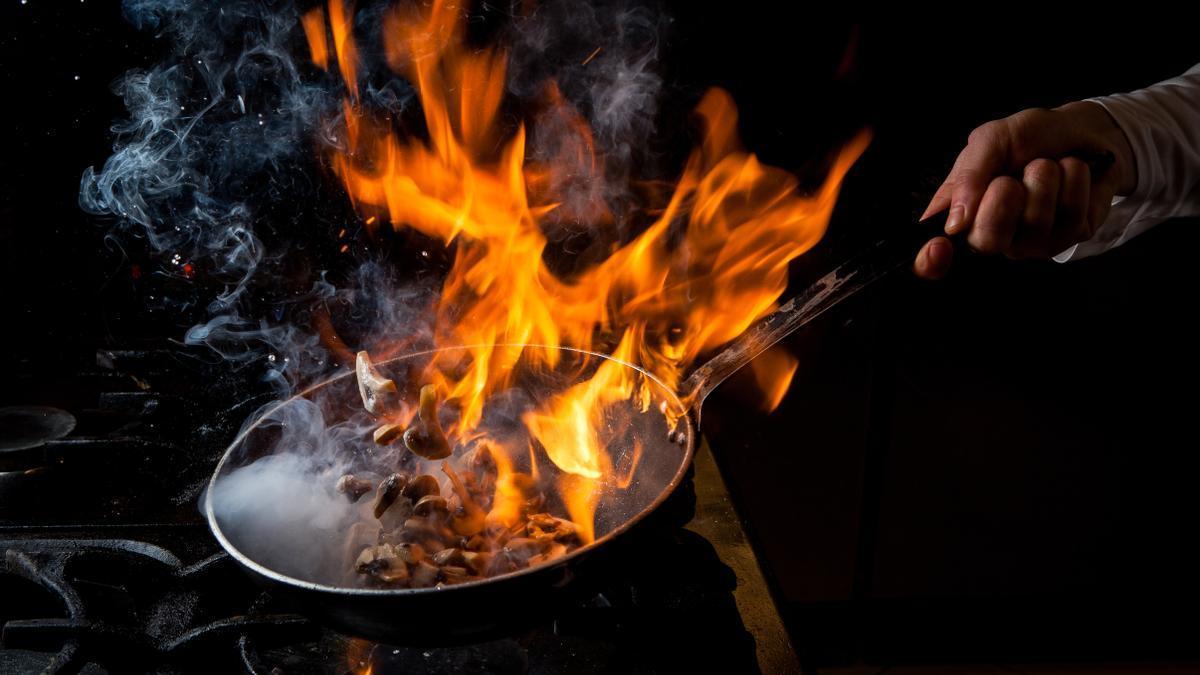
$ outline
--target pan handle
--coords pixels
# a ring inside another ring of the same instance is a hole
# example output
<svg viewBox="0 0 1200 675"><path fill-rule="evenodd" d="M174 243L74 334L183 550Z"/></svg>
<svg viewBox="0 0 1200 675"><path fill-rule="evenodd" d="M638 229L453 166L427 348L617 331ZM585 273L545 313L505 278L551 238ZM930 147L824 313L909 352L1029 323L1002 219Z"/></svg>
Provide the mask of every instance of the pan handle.
<svg viewBox="0 0 1200 675"><path fill-rule="evenodd" d="M922 245L934 236L943 236L948 211L941 211L894 237L887 237L868 250L843 263L754 325L726 346L715 356L695 370L680 386L680 399L694 414L698 426L701 406L708 394L732 374L749 363L761 353L840 302L879 279L900 268L908 268ZM1098 152L1075 153L1077 157L1089 163L1093 177L1110 170L1116 161L1112 151L1105 150ZM951 238L956 248L965 249L965 245L958 243L966 236L959 234Z"/></svg>
<svg viewBox="0 0 1200 675"><path fill-rule="evenodd" d="M697 368L680 386L680 399L692 410L698 425L701 407L708 394L731 375L749 363L761 353L840 302L879 279L898 269L909 267L921 246L932 237L944 235L946 213L942 212L925 220L894 237L885 238L866 251L843 263L782 305L773 313L763 318L727 345L715 356Z"/></svg>

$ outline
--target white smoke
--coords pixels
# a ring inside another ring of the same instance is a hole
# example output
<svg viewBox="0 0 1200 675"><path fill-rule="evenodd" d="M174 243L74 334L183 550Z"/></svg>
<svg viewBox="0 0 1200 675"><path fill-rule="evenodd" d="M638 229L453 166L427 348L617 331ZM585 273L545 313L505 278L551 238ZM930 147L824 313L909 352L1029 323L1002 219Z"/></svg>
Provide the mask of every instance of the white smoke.
<svg viewBox="0 0 1200 675"><path fill-rule="evenodd" d="M538 98L547 82L554 81L568 104L588 121L602 165L572 167L570 183L558 185L555 200L563 205L547 218L551 240L600 237L619 238L628 234L626 218L637 201L629 190L634 169L652 166L654 158L649 155L663 82L659 71L660 36L669 20L647 3L625 0L590 1L562 0L538 5L528 17L514 18L504 43L511 45L509 90L520 98ZM557 157L561 162L572 155L561 151L562 139L570 134L563 124L567 113L553 108L543 111L533 122L527 153L533 161ZM615 232L597 232L595 222L589 220L597 203L605 205L614 217Z"/></svg>
<svg viewBox="0 0 1200 675"><path fill-rule="evenodd" d="M310 64L297 4L291 0L124 0L124 12L133 25L157 35L167 52L161 64L129 72L113 85L128 110L128 118L113 126L114 152L99 168L89 167L82 174L79 203L85 211L112 223L115 236L137 239L165 258L177 255L197 263L198 275L216 289L206 303L207 318L186 332L186 343L205 346L234 367L261 366L280 397L330 372L335 360L317 334L315 316L335 317L343 339L356 350L401 337L414 350L431 346L432 274L406 274L430 280L416 286L361 245L351 251L352 271L333 277L328 259L304 246L324 222L304 210L305 199L349 208L345 196L319 162L327 150L338 146L343 82ZM648 7L628 1L592 3L564 0L543 3L530 16L512 17L500 39L510 51L509 90L519 99L536 99L550 79L556 81L565 99L589 121L604 165L564 187L563 200L587 204L599 197L621 218L632 168L643 163L655 120L662 81L656 70L663 17ZM244 466L218 482L212 497L219 518L251 557L294 577L348 584L343 543L362 548L359 534L345 534L368 515L333 489L339 475L365 466L345 454L366 436L365 420L328 424L319 405L296 402L278 409L269 424L281 430L275 453ZM359 2L355 33L361 57L359 89L363 106L399 117L415 101L412 88L385 68L379 52L380 15L390 4ZM553 156L563 118L551 110L532 126L530 158ZM365 470L393 465L391 458L376 458ZM587 229L588 222L571 222L568 227Z"/></svg>
<svg viewBox="0 0 1200 675"><path fill-rule="evenodd" d="M370 518L370 499L353 505L335 489L336 480L353 466L350 450L362 436L356 422L327 427L320 406L304 399L294 399L268 413L261 428L280 432L277 448L281 450L239 468L216 483L211 496L212 506L225 534L245 555L279 573L330 584L348 584L352 570L346 563L346 545L359 548L373 541L375 532L352 528L355 523ZM363 535L347 542L347 533L353 531Z"/></svg>

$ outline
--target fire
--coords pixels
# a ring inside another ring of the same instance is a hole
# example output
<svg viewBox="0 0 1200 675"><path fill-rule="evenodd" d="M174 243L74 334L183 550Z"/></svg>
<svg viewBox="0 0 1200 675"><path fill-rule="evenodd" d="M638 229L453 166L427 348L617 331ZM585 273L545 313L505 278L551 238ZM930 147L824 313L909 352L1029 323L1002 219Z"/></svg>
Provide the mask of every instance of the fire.
<svg viewBox="0 0 1200 675"><path fill-rule="evenodd" d="M558 210L602 224L612 219L599 189L581 206L573 177L583 174L599 182L601 158L586 123L549 82L540 106L565 131L552 158L527 158L526 126L501 120L508 59L503 49L466 47L463 40L463 8L453 0L435 0L429 8L399 7L385 16L381 35L389 67L414 85L420 98L427 137L405 134L364 106L359 96L352 6L332 0L324 13L317 9L303 18L314 62L326 69L332 57L345 83L344 146L327 158L365 222L416 230L454 249L454 259L436 308L436 339L439 346L468 346L468 355L435 359L424 376L460 414L447 435L461 439L476 434L489 397L510 385L516 364L554 369L565 347L602 351L644 368L672 388L679 384L681 372L701 355L733 339L774 308L787 283L788 263L815 245L825 231L843 177L868 144L864 133L842 149L822 186L811 195L800 195L795 176L764 164L738 145L736 108L726 92L712 89L696 107L704 131L670 196L639 235L614 245L606 259L566 279L547 267L545 223ZM539 449L559 469L558 490L585 543L594 536L592 520L599 490L630 480L615 471L601 422L610 406L641 397L627 367L605 360L587 380L566 388L523 419ZM500 470L490 520L509 520L523 495L512 461L529 450L489 446ZM785 376L770 383L768 399L778 405L796 366L782 363ZM326 43L326 22L332 37L332 55Z"/></svg>
<svg viewBox="0 0 1200 675"><path fill-rule="evenodd" d="M328 46L326 40L323 14L319 7L308 12L302 16L302 25L310 47L310 51L313 62L324 70L328 67Z"/></svg>
<svg viewBox="0 0 1200 675"><path fill-rule="evenodd" d="M374 647L373 643L360 639L352 638L348 640L345 658L346 658L346 665L349 670L357 675L371 675L373 667L370 663L371 655Z"/></svg>
<svg viewBox="0 0 1200 675"><path fill-rule="evenodd" d="M790 354L778 347L774 347L760 354L750 365L755 382L762 394L761 405L762 409L767 412L773 412L782 402L798 366L798 361Z"/></svg>
<svg viewBox="0 0 1200 675"><path fill-rule="evenodd" d="M613 356L615 360L604 361L590 379L575 385L550 401L539 411L525 415L524 421L556 466L567 473L591 479L599 479L609 474L608 455L604 450L607 445L599 430L603 427L600 416L614 404L630 399L634 392L634 383L628 369L618 361L628 361L631 343L628 333Z"/></svg>

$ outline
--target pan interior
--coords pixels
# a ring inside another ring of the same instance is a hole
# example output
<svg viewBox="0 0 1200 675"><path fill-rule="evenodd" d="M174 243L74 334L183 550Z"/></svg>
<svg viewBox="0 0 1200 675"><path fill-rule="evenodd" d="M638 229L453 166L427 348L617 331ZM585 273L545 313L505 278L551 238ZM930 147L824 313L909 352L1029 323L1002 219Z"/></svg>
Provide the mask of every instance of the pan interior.
<svg viewBox="0 0 1200 675"><path fill-rule="evenodd" d="M267 407L234 441L218 466L206 496L206 509L214 532L230 552L261 573L287 581L342 589L362 587L362 580L353 572L353 560L363 546L374 543L380 529L371 512L373 494L353 503L334 488L339 477L349 472L377 482L398 465L407 473L425 473L444 479L440 461L422 460L405 451L401 442L383 448L372 443L371 432L378 422L363 410L355 376L346 372L287 400ZM488 401L482 427L512 448L528 442L522 416L569 383L586 380L602 362L621 366L647 396L606 408L601 431L613 469L599 485L594 521L596 541L556 560L563 560L604 542L648 513L669 494L682 475L691 452L691 429L680 402L666 386L645 372L597 354L564 349L555 372L515 370L511 386ZM382 373L395 381L402 396L414 399L429 361L466 347L405 355L377 365ZM512 457L518 469L526 472L534 462L545 486L552 486L561 473L538 448ZM551 512L566 517L563 505L550 496ZM674 430L665 411L678 420Z"/></svg>

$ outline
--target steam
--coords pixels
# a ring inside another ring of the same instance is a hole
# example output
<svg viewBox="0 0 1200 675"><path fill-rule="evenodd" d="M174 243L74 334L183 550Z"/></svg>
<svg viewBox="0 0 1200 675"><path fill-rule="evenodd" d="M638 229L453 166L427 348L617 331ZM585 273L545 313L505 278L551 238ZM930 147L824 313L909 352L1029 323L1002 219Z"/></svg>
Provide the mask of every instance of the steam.
<svg viewBox="0 0 1200 675"><path fill-rule="evenodd" d="M370 517L370 499L354 505L334 489L337 478L351 469L346 450L361 439L357 422L328 427L319 405L304 399L294 399L266 413L261 430L279 432L278 446L288 451L266 456L233 472L215 485L210 500L227 536L247 556L280 573L330 584L348 584L351 571L345 560L345 545L356 551L373 539L375 535L353 525Z"/></svg>
<svg viewBox="0 0 1200 675"><path fill-rule="evenodd" d="M346 363L320 334L331 322L355 350L400 337L412 351L432 346L433 277L428 270L399 270L367 250L382 249L367 241L339 258L332 232L345 227L359 233L344 195L319 160L338 144L344 83L309 63L297 4L291 0L123 0L127 20L162 40L167 56L155 66L131 70L113 84L129 115L113 127L114 153L101 165L83 171L79 196L80 208L110 224L115 237L141 241L160 259L195 261L198 285L211 288L202 321L185 332L184 342L204 347L235 368L259 367L280 399ZM594 227L587 205L606 203L620 232L632 166L644 164L662 82L656 71L663 18L648 7L630 2L593 3L567 0L542 4L528 16L512 17L500 39L510 51L509 91L522 101L544 97L549 80L556 81L564 100L533 122L528 156L533 160L563 155L562 133L575 111L587 118L603 161L599 167L579 166L572 179L557 186L564 205L557 214L562 231L548 233L561 242ZM360 547L369 537L353 524L367 520L366 505L352 505L334 489L337 477L351 468L346 449L362 442L367 421L328 424L322 406L296 399L275 411L265 425L280 429L275 453L241 467L218 483L212 496L222 523L255 560L298 578L347 584L343 544ZM398 116L414 103L413 88L387 71L378 52L380 16L389 4L362 2L355 15L361 57L359 88L363 105ZM330 241L306 248L295 244L320 238L322 227L330 231Z"/></svg>

